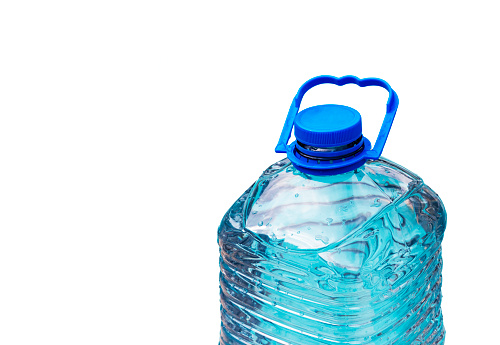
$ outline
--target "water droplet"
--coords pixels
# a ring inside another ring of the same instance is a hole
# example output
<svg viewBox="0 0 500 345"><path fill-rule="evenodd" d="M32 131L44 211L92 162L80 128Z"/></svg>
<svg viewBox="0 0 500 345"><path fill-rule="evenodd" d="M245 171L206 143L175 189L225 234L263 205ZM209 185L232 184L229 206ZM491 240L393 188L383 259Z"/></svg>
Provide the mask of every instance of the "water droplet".
<svg viewBox="0 0 500 345"><path fill-rule="evenodd" d="M298 233L296 234L300 234L300 230L296 232Z"/></svg>
<svg viewBox="0 0 500 345"><path fill-rule="evenodd" d="M327 218L326 221L327 221L327 225L331 225L331 224L333 221L333 219L331 218Z"/></svg>
<svg viewBox="0 0 500 345"><path fill-rule="evenodd" d="M307 230L311 230L311 227L308 227Z"/></svg>
<svg viewBox="0 0 500 345"><path fill-rule="evenodd" d="M295 198L298 198L299 196L299 194L297 192L295 195Z"/></svg>
<svg viewBox="0 0 500 345"><path fill-rule="evenodd" d="M257 211L253 211L252 214L257 214L259 212Z"/></svg>
<svg viewBox="0 0 500 345"><path fill-rule="evenodd" d="M321 241L325 244L328 244L329 242L329 238L327 236L317 235L315 237L316 240L320 240Z"/></svg>
<svg viewBox="0 0 500 345"><path fill-rule="evenodd" d="M380 199L378 198L376 198L373 203L370 207L380 207L381 205Z"/></svg>
<svg viewBox="0 0 500 345"><path fill-rule="evenodd" d="M262 226L263 225L263 221L260 221L258 224L258 226Z"/></svg>

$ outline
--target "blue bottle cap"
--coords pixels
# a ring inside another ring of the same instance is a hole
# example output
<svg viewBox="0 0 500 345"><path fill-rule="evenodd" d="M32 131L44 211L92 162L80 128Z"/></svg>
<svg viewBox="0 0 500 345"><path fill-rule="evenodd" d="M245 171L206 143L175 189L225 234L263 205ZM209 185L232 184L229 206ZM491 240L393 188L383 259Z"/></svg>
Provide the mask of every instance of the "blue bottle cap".
<svg viewBox="0 0 500 345"><path fill-rule="evenodd" d="M294 130L296 139L301 143L316 147L329 147L343 145L350 143L358 139L362 134L362 122L360 113L352 108L341 105L330 104L326 105L320 105L308 108L299 112L296 116Z"/></svg>

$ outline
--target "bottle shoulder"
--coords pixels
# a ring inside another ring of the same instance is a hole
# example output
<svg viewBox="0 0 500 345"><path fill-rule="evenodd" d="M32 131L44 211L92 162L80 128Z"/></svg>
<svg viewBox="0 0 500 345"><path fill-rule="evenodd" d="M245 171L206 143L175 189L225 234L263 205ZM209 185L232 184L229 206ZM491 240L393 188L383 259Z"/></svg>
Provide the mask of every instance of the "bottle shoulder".
<svg viewBox="0 0 500 345"><path fill-rule="evenodd" d="M240 228L275 246L279 246L289 250L322 250L340 245L370 228L370 224L382 219L384 224L399 230L404 226L404 241L417 241L429 231L440 232L442 237L446 223L446 214L441 200L417 175L386 159L371 161L352 172L330 176L317 176L307 175L295 169L286 158L267 168L256 182L248 189L229 211L234 216L228 218L234 228Z"/></svg>

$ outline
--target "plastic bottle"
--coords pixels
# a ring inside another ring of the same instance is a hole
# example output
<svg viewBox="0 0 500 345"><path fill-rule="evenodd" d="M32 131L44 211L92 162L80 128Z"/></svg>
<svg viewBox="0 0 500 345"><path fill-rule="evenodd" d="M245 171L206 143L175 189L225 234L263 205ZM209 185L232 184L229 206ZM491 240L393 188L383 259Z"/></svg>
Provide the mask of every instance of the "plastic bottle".
<svg viewBox="0 0 500 345"><path fill-rule="evenodd" d="M370 78L319 76L308 81L300 88L291 105L276 151L286 153L288 157L269 167L249 189L236 201L223 218L218 231L220 251L221 331L220 344L286 344L301 345L324 344L367 344L378 345L401 344L444 344L445 333L441 313L441 244L446 224L446 212L440 199L417 175L390 161L380 157L398 106L398 96L384 80ZM322 83L341 85L352 83L362 86L381 86L389 91L388 110L374 148L361 132L361 116L355 109L338 105L319 105L298 112L303 95L311 88ZM293 126L297 140L287 146Z"/></svg>

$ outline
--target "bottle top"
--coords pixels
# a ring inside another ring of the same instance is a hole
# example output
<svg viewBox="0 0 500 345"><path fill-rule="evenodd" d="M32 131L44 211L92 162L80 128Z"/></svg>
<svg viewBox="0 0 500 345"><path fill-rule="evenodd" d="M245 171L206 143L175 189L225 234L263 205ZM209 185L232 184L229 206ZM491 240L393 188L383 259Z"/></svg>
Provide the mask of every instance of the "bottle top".
<svg viewBox="0 0 500 345"><path fill-rule="evenodd" d="M352 108L341 105L330 104L326 105L320 105L308 108L299 112L296 117L294 129L296 138L299 142L313 146L320 147L324 147L344 145L356 140L362 135L362 122L360 113Z"/></svg>
<svg viewBox="0 0 500 345"><path fill-rule="evenodd" d="M278 143L275 150L279 153L286 153L291 162L298 170L315 175L332 175L354 170L362 165L369 159L379 159L394 119L399 102L397 95L384 80L373 78L360 79L353 76L346 76L339 78L331 76L318 76L307 81L301 87L293 100ZM328 83L341 86L347 84L355 84L361 87L370 86L379 86L385 88L389 93L386 114L376 142L372 150L370 141L362 135L362 119L358 111L343 105L330 104L314 106L298 112L304 94L313 87L324 83ZM295 130L296 141L288 145L293 126Z"/></svg>

